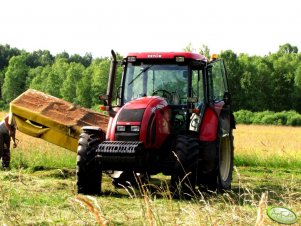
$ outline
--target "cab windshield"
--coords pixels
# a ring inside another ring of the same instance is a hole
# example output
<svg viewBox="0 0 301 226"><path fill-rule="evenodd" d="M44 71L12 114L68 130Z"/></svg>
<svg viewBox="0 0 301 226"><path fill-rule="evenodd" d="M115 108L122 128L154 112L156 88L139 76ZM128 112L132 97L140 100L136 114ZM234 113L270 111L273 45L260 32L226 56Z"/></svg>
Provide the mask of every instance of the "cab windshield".
<svg viewBox="0 0 301 226"><path fill-rule="evenodd" d="M160 96L165 98L169 104L176 105L183 105L187 103L188 83L188 66L177 65L171 64L146 64L134 65L131 63L129 63L126 71L126 75L124 95L124 103L129 101L140 97L151 96Z"/></svg>

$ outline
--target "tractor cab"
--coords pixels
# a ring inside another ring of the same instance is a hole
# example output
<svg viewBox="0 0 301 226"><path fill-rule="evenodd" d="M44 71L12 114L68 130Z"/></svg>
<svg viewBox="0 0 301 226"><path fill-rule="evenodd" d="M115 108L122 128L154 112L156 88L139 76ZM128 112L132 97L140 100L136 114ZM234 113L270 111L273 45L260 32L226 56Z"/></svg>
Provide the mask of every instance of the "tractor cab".
<svg viewBox="0 0 301 226"><path fill-rule="evenodd" d="M198 70L202 71L205 67L206 63L206 58L198 54L186 53L151 53L147 54L135 53L130 53L127 58L125 58L123 63L125 67L124 71L122 87L125 87L122 91L121 105L129 101L140 97L149 96L160 96L165 98L168 104L176 106L186 106L192 101L191 97L197 98L199 101L204 97L203 93L196 92L200 90L199 86L202 84L198 82L203 79L202 73L192 73L193 65L197 65Z"/></svg>
<svg viewBox="0 0 301 226"><path fill-rule="evenodd" d="M199 54L184 52L175 52L166 53L162 52L160 53L129 53L122 63L124 68L122 78L122 82L117 100L118 106L123 106L133 100L145 97L159 96L165 99L171 111L170 118L172 133L178 133L179 131L186 130L198 131L200 126L201 117L204 112L206 104L213 104L223 101L228 92L225 69L222 61L215 58L211 61Z"/></svg>
<svg viewBox="0 0 301 226"><path fill-rule="evenodd" d="M199 81L202 80L202 72L199 75L191 73L191 60L184 57L175 57L172 53L168 54L160 54L162 58L144 58L140 59L140 54L133 54L125 59L125 65L123 81L120 100L121 106L135 99L146 97L161 97L165 99L169 107L170 115L170 125L171 133L177 133L181 130L187 129L190 116L187 108L196 107L203 101L204 94L200 92L200 88L198 86L203 84ZM151 56L158 56L154 54L148 54ZM205 66L200 65L200 69ZM167 56L171 58L166 59Z"/></svg>

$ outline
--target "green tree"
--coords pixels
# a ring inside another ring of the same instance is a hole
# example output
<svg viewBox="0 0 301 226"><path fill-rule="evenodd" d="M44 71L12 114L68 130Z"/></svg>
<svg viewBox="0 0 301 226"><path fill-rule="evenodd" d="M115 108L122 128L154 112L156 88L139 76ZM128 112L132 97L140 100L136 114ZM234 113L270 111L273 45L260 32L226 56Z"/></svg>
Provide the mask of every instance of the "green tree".
<svg viewBox="0 0 301 226"><path fill-rule="evenodd" d="M229 88L231 92L232 96L233 106L233 110L235 111L239 109L241 109L244 104L244 96L242 96L242 91L241 82L242 74L241 67L238 60L238 56L231 50L225 50L227 51L222 51L220 54L220 58L224 60L228 77L229 83Z"/></svg>
<svg viewBox="0 0 301 226"><path fill-rule="evenodd" d="M5 75L4 69L3 71L0 71L0 100L2 100L2 91L1 91L3 86Z"/></svg>
<svg viewBox="0 0 301 226"><path fill-rule="evenodd" d="M294 107L293 109L299 112L301 112L301 61L300 59L299 64L296 69L295 76L295 83L294 100L294 104L293 102ZM300 57L298 58L301 58L301 54Z"/></svg>
<svg viewBox="0 0 301 226"><path fill-rule="evenodd" d="M70 102L76 102L76 93L77 83L81 78L85 69L83 65L81 64L72 62L71 64L70 62L70 66L66 73L66 79L64 80L61 88L60 91L62 98Z"/></svg>
<svg viewBox="0 0 301 226"><path fill-rule="evenodd" d="M5 45L0 45L0 70L4 70L3 69L8 66L9 62L9 61L13 56L17 56L21 54L21 51L16 48L11 48L9 44L8 46L7 44Z"/></svg>
<svg viewBox="0 0 301 226"><path fill-rule="evenodd" d="M107 88L108 78L110 67L110 63L109 59L98 59L94 61L93 61L90 67L91 67L92 73L92 82L91 86L92 94L92 106L97 105L100 103L99 99L99 95L102 94L106 94Z"/></svg>
<svg viewBox="0 0 301 226"><path fill-rule="evenodd" d="M92 60L92 54L90 53L86 53L83 57L78 54L76 54L72 55L69 59L69 62L74 62L79 63L85 66L86 67L87 67L91 64Z"/></svg>
<svg viewBox="0 0 301 226"><path fill-rule="evenodd" d="M292 44L287 43L283 45L280 45L279 48L278 53L282 54L280 55L284 54L297 53L298 53L298 48L295 46L290 45Z"/></svg>
<svg viewBox="0 0 301 226"><path fill-rule="evenodd" d="M8 68L5 74L4 83L2 89L2 95L4 100L8 103L18 96L19 95L26 90L26 79L29 68L26 64L26 55L22 54L22 55L12 57L9 62Z"/></svg>
<svg viewBox="0 0 301 226"><path fill-rule="evenodd" d="M56 72L52 66L51 70L48 75L45 81L46 81L45 88L45 92L53 96L60 97L60 89L61 85L63 82L62 78Z"/></svg>
<svg viewBox="0 0 301 226"><path fill-rule="evenodd" d="M48 65L44 67L40 66L29 70L29 77L32 78L30 84L30 88L38 90L42 92L46 92L47 79L49 75L51 72L51 67L52 66Z"/></svg>
<svg viewBox="0 0 301 226"><path fill-rule="evenodd" d="M39 50L28 54L27 56L26 63L29 67L34 68L40 66L52 65L54 61L54 57L51 55L50 51L46 50Z"/></svg>
<svg viewBox="0 0 301 226"><path fill-rule="evenodd" d="M91 84L92 70L91 68L87 68L84 72L83 77L81 78L77 84L76 93L76 102L82 106L89 108L93 107L92 106L92 101Z"/></svg>
<svg viewBox="0 0 301 226"><path fill-rule="evenodd" d="M67 72L70 66L67 59L65 58L56 58L54 63L51 67L51 71L46 79L46 87L45 91L49 94L60 98L62 97L61 94L60 90L62 86L63 82L66 78L67 76Z"/></svg>
<svg viewBox="0 0 301 226"><path fill-rule="evenodd" d="M185 52L193 52L193 49L191 41L189 44L188 42L188 45L182 50Z"/></svg>
<svg viewBox="0 0 301 226"><path fill-rule="evenodd" d="M55 61L59 59L66 59L67 61L65 62L69 62L69 55L66 51L62 51L64 52L58 53L55 57Z"/></svg>
<svg viewBox="0 0 301 226"><path fill-rule="evenodd" d="M279 111L288 110L292 109L295 87L295 76L297 65L297 53L294 52L298 50L289 46L291 45L285 45L285 47L280 45L279 51L269 56L268 59L272 67L271 77L270 82L272 89L270 93L270 106L269 110L275 111Z"/></svg>
<svg viewBox="0 0 301 226"><path fill-rule="evenodd" d="M211 58L210 51L210 50L208 46L203 44L201 48L200 48L198 52L202 55L208 58L209 60Z"/></svg>

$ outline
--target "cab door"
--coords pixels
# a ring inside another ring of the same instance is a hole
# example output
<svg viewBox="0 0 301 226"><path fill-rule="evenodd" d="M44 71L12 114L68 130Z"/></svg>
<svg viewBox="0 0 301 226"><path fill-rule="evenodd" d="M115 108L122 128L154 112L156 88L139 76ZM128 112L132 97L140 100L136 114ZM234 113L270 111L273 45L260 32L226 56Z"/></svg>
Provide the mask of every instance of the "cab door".
<svg viewBox="0 0 301 226"><path fill-rule="evenodd" d="M218 120L218 128L222 131L223 135L228 135L230 131L231 111L231 106L230 108L231 101L231 97L228 89L228 85L227 76L223 60L215 60L210 63L208 69L208 98L209 106L213 109L217 116Z"/></svg>

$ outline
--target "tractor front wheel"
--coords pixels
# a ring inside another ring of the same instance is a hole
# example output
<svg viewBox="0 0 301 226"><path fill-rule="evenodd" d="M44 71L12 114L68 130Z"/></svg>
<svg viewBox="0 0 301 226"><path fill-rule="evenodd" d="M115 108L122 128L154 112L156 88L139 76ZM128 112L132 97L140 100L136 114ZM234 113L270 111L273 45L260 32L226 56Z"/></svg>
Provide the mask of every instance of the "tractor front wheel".
<svg viewBox="0 0 301 226"><path fill-rule="evenodd" d="M85 132L80 135L78 144L77 157L77 168L76 172L77 180L77 189L78 193L87 194L100 194L101 190L102 172L99 163L95 161L95 156L97 147L101 142L96 134L91 133L91 134Z"/></svg>

